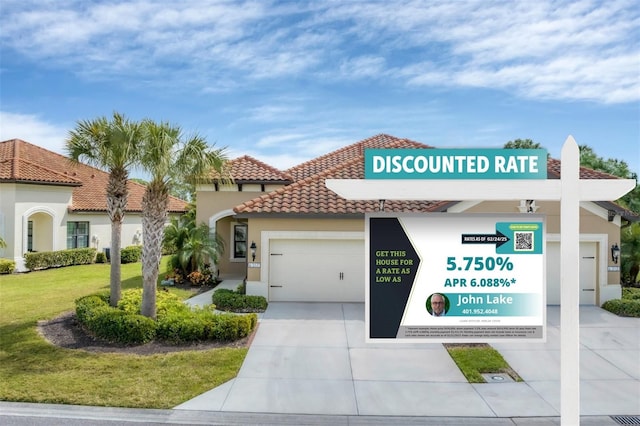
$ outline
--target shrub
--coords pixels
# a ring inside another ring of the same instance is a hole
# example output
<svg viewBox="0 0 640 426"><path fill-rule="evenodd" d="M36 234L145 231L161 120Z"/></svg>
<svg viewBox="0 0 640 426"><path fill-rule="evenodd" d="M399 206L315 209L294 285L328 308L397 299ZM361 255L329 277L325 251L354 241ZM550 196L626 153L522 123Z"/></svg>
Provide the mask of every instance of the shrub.
<svg viewBox="0 0 640 426"><path fill-rule="evenodd" d="M15 269L15 261L14 261L7 259L0 259L0 274L12 274Z"/></svg>
<svg viewBox="0 0 640 426"><path fill-rule="evenodd" d="M106 263L106 254L103 252L97 252L96 254L95 263L102 263L100 264Z"/></svg>
<svg viewBox="0 0 640 426"><path fill-rule="evenodd" d="M158 339L174 343L214 340L223 341L233 341L248 336L257 324L257 315L253 313L246 315L237 315L229 313L215 313L211 308L203 308L192 311L183 312L173 311L158 320L156 335Z"/></svg>
<svg viewBox="0 0 640 426"><path fill-rule="evenodd" d="M162 316L165 312L176 310L189 311L189 307L183 303L177 295L165 291L161 291L156 294L156 312L158 317ZM122 296L118 304L118 308L128 313L137 314L141 312L142 297L143 289L130 289L122 292Z"/></svg>
<svg viewBox="0 0 640 426"><path fill-rule="evenodd" d="M96 255L96 248L82 248L80 249L71 249L48 252L31 252L25 253L25 265L29 270L46 269L56 267L69 266L74 265L89 264L93 263Z"/></svg>
<svg viewBox="0 0 640 426"><path fill-rule="evenodd" d="M121 264L131 263L135 263L141 261L142 251L142 246L129 246L121 249Z"/></svg>
<svg viewBox="0 0 640 426"><path fill-rule="evenodd" d="M88 326L96 335L96 336L109 341L125 344L142 344L153 340L156 334L156 322L149 318L138 314L130 314L116 308L107 307L97 309L95 314L89 321Z"/></svg>
<svg viewBox="0 0 640 426"><path fill-rule="evenodd" d="M640 317L640 300L634 299L613 299L605 302L602 306L602 308L608 311L620 316L631 317Z"/></svg>
<svg viewBox="0 0 640 426"><path fill-rule="evenodd" d="M212 331L212 336L215 340L226 341L233 341L248 336L257 323L257 315L254 313L246 315L236 315L229 313L225 313L216 315L216 321Z"/></svg>
<svg viewBox="0 0 640 426"><path fill-rule="evenodd" d="M95 315L95 311L100 308L109 306L108 301L108 295L98 295L94 294L80 298L81 299L76 300L76 315L79 322L84 325L87 325L92 317Z"/></svg>
<svg viewBox="0 0 640 426"><path fill-rule="evenodd" d="M187 279L192 285L197 286L202 286L213 283L212 275L200 272L201 271L193 271L187 275Z"/></svg>
<svg viewBox="0 0 640 426"><path fill-rule="evenodd" d="M155 335L156 323L151 319L137 314L133 314L120 309L110 307L108 303L108 295L90 295L76 300L76 314L78 321L90 330L94 335L105 340L125 344L140 344L148 342L154 339Z"/></svg>
<svg viewBox="0 0 640 426"><path fill-rule="evenodd" d="M210 331L214 322L213 316L215 315L212 310L200 309L192 311L188 309L185 311L177 311L179 310L170 311L158 319L157 338L163 340L173 343L201 341L208 340L211 334Z"/></svg>
<svg viewBox="0 0 640 426"><path fill-rule="evenodd" d="M226 311L237 312L264 312L268 305L267 300L263 296L247 295L240 294L231 290L225 289L219 289L213 293L212 300L218 309Z"/></svg>
<svg viewBox="0 0 640 426"><path fill-rule="evenodd" d="M140 310L142 289L131 289L123 292L117 308L109 307L109 294L90 295L76 300L76 313L78 321L98 337L109 341L127 344L140 344L156 339L174 343L193 342L211 340L229 341L244 337L250 334L257 324L257 314L241 315L214 313L215 305L192 310L175 295L167 292L159 292L157 296L157 322L138 314Z"/></svg>
<svg viewBox="0 0 640 426"><path fill-rule="evenodd" d="M640 288L628 287L623 287L622 290L622 299L633 300L639 300L640 302Z"/></svg>

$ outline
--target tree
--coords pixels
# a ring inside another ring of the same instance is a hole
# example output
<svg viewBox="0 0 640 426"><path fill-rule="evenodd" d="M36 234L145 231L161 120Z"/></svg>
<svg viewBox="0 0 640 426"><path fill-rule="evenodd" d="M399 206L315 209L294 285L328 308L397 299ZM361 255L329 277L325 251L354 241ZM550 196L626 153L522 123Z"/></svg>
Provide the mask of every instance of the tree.
<svg viewBox="0 0 640 426"><path fill-rule="evenodd" d="M137 163L141 135L141 126L137 123L129 121L124 115L114 112L112 120L102 117L92 120L85 120L77 122L75 129L69 132L65 147L68 155L73 162L84 161L98 168L108 171L109 177L106 190L107 206L107 212L111 222L111 241L110 254L111 258L110 275L110 306L116 306L121 296L121 267L120 263L121 235L121 230L128 199L128 192L127 185L129 168Z"/></svg>
<svg viewBox="0 0 640 426"><path fill-rule="evenodd" d="M504 146L504 148L509 149L543 149L543 147L539 144L530 139L517 139L507 142Z"/></svg>
<svg viewBox="0 0 640 426"><path fill-rule="evenodd" d="M638 272L640 268L640 223L631 223L621 229L621 241L620 245L621 253L621 277L623 282L635 283L638 279ZM626 161L610 158L606 159L597 155L592 148L586 145L580 145L580 162L582 166L588 167L594 170L602 171L621 178L637 180L637 174L631 171ZM640 186L636 185L634 189L615 202L637 214L640 214Z"/></svg>
<svg viewBox="0 0 640 426"><path fill-rule="evenodd" d="M186 276L194 271L205 272L207 262L216 265L218 257L224 246L224 242L218 235L212 236L211 235L209 226L203 223L196 227L195 212L195 205L192 204L190 209L183 215L178 218L172 218L169 225L165 227L163 243L163 247L171 247L174 251L170 261L171 267L175 270L179 270L182 276Z"/></svg>
<svg viewBox="0 0 640 426"><path fill-rule="evenodd" d="M580 145L580 164L591 169L604 172L625 179L634 179L637 181L638 175L631 171L627 163L623 160L614 159L610 158L606 159L597 155L592 148L586 145ZM636 185L634 189L617 201L619 204L632 211L640 214L640 187Z"/></svg>
<svg viewBox="0 0 640 426"><path fill-rule="evenodd" d="M156 318L156 292L163 233L167 217L167 209L171 188L175 180L179 177L188 181L194 182L215 170L221 173L225 158L224 149L212 149L203 138L196 136L185 139L180 128L165 122L158 123L146 119L142 124L145 132L141 149L140 166L150 177L143 199L142 223L144 244L142 256L143 294L141 314L151 318Z"/></svg>

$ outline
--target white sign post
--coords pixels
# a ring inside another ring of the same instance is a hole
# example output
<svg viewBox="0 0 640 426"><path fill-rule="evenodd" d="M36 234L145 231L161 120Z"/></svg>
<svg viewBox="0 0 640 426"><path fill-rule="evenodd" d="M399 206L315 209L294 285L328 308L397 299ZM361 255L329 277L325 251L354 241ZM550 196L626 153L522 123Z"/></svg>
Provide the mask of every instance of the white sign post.
<svg viewBox="0 0 640 426"><path fill-rule="evenodd" d="M561 424L574 425L580 423L579 341L579 201L601 201L618 199L633 189L636 183L633 179L589 180L579 180L579 149L573 137L569 136L563 146L561 154L561 180L431 180L428 185L422 180L404 180L400 181L372 179L326 179L326 187L346 199L359 200L518 200L526 199L541 200L560 200L561 208L561 412Z"/></svg>

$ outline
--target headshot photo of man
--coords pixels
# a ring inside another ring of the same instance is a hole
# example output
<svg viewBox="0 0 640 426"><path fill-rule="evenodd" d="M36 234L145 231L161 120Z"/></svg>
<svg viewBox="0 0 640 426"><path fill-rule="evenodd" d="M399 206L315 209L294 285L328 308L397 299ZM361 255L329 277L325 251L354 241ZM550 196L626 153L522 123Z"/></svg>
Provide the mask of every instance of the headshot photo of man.
<svg viewBox="0 0 640 426"><path fill-rule="evenodd" d="M429 311L432 316L446 316L446 297L439 293L433 293L430 298L430 304L431 308Z"/></svg>

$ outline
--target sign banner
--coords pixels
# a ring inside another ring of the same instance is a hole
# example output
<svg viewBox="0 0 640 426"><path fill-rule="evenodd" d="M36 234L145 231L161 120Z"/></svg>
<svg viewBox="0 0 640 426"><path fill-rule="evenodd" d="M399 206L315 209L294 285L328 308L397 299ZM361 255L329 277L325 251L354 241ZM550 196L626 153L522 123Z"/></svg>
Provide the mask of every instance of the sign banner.
<svg viewBox="0 0 640 426"><path fill-rule="evenodd" d="M372 213L366 215L365 239L367 260L366 319L366 341L457 342L485 342L511 340L546 341L546 306L545 217L540 215L492 214L396 214Z"/></svg>
<svg viewBox="0 0 640 426"><path fill-rule="evenodd" d="M547 151L543 149L365 149L365 179L547 179Z"/></svg>

